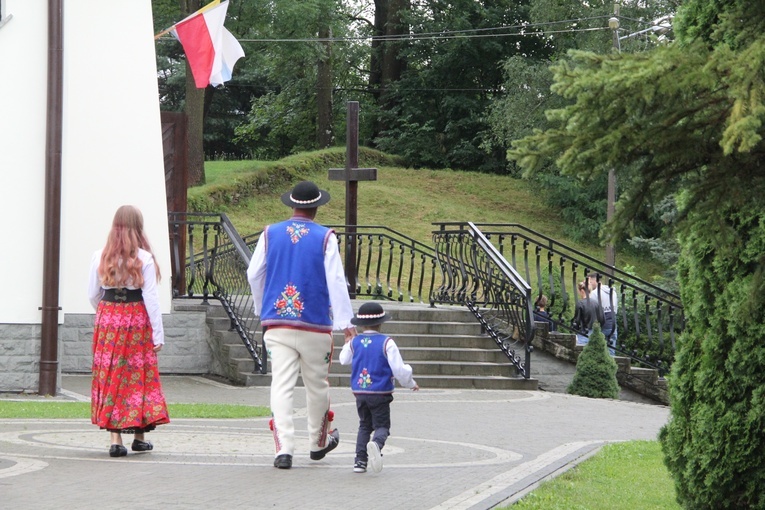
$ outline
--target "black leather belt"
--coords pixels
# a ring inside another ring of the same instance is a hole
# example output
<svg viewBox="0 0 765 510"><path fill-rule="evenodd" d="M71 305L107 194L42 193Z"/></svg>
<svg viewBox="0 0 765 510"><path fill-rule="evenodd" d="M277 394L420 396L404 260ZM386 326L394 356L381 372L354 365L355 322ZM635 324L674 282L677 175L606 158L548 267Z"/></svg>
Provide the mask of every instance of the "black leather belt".
<svg viewBox="0 0 765 510"><path fill-rule="evenodd" d="M142 289L113 288L111 289L105 289L103 299L101 300L111 302L138 302L143 300L142 295Z"/></svg>

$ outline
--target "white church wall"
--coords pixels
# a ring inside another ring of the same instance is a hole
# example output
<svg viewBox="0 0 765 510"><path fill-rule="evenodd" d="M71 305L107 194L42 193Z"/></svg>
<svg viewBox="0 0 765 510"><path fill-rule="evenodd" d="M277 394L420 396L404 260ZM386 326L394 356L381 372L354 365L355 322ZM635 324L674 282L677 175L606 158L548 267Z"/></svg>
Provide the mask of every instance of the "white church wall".
<svg viewBox="0 0 765 510"><path fill-rule="evenodd" d="M93 311L86 298L85 287L92 252L103 246L115 211L120 205L131 204L140 208L144 215L145 227L164 277L160 289L163 311L169 312L171 299L169 243L160 113L159 108L151 0L124 2L103 2L96 0L66 2L64 42L65 54L63 156L61 295L64 313L80 313Z"/></svg>
<svg viewBox="0 0 765 510"><path fill-rule="evenodd" d="M101 2L97 0L64 1L64 81L60 287L61 323L65 313L92 313L85 291L91 254L104 244L115 210L122 204L134 204L142 210L147 232L164 276L160 290L163 312L169 313L171 300L169 251L160 117L158 99L151 6L150 0L123 2ZM0 199L3 205L7 248L0 251L0 266L4 269L6 291L0 298L0 324L38 324L41 320L43 245L47 71L47 1L6 0L5 12L13 16L0 30L0 141Z"/></svg>
<svg viewBox="0 0 765 510"><path fill-rule="evenodd" d="M4 19L12 16L0 29L0 204L2 208L3 241L0 253L4 292L0 293L0 323L39 323L41 314L38 309L42 303L43 228L45 164L45 132L47 77L47 24L46 1L5 0Z"/></svg>
<svg viewBox="0 0 765 510"><path fill-rule="evenodd" d="M154 46L151 1L105 2L97 0L63 1L64 71L60 273L59 368L72 364L66 357L71 345L65 319L69 314L81 333L93 311L85 296L91 254L104 244L115 210L122 204L134 204L143 211L146 230L164 275L160 288L162 311L169 314L171 308L170 265L161 130ZM2 207L3 242L0 257L5 292L0 293L0 391L36 391L39 375L44 230L48 35L46 0L1 0L3 12L0 28L0 203ZM188 342L174 347L179 353L198 348L198 355L183 366L190 371L201 370L207 356L205 343L191 337L196 327L167 314L163 321ZM78 351L88 347L87 331L78 337Z"/></svg>

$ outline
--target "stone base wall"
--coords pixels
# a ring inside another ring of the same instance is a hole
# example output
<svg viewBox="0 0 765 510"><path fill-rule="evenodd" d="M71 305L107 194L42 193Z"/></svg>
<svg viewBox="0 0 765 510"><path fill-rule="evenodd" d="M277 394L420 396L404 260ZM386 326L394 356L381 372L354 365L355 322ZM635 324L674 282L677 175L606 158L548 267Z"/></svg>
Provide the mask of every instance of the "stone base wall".
<svg viewBox="0 0 765 510"><path fill-rule="evenodd" d="M160 372L166 374L212 374L214 362L209 340L210 332L204 311L174 311L163 316L165 335L165 344L159 356ZM41 332L41 325L0 324L0 392L23 392L36 393L39 389L39 371ZM59 326L58 339L59 374L57 387L60 387L60 373L91 373L92 355L92 339L95 314L67 314Z"/></svg>
<svg viewBox="0 0 765 510"><path fill-rule="evenodd" d="M40 343L41 333L41 324L0 324L0 392L39 392Z"/></svg>

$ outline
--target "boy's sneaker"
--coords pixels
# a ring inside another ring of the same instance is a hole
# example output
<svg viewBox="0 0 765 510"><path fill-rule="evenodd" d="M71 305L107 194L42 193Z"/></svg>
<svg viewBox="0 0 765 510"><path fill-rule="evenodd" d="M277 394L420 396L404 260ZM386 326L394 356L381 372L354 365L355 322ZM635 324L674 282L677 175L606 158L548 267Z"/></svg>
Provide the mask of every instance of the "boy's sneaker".
<svg viewBox="0 0 765 510"><path fill-rule="evenodd" d="M367 462L363 461L356 461L354 465L353 470L355 473L365 473L367 470Z"/></svg>
<svg viewBox="0 0 765 510"><path fill-rule="evenodd" d="M382 459L382 455L380 449L378 445L375 441L370 441L367 445L368 460L369 466L373 472L378 473L382 470L383 466Z"/></svg>

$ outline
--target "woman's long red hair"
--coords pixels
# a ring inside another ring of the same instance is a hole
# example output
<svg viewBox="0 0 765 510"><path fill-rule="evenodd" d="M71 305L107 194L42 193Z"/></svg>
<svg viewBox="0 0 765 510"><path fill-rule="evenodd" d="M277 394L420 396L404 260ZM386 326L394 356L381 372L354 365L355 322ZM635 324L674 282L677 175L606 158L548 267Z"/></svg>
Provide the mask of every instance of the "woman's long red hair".
<svg viewBox="0 0 765 510"><path fill-rule="evenodd" d="M147 238L143 230L143 217L139 209L130 205L123 205L116 211L106 244L103 250L98 270L102 285L106 287L123 287L130 284L138 288L143 287L142 262L138 256L138 248L144 249L154 256ZM155 257L155 264L157 280L161 280L160 269Z"/></svg>

